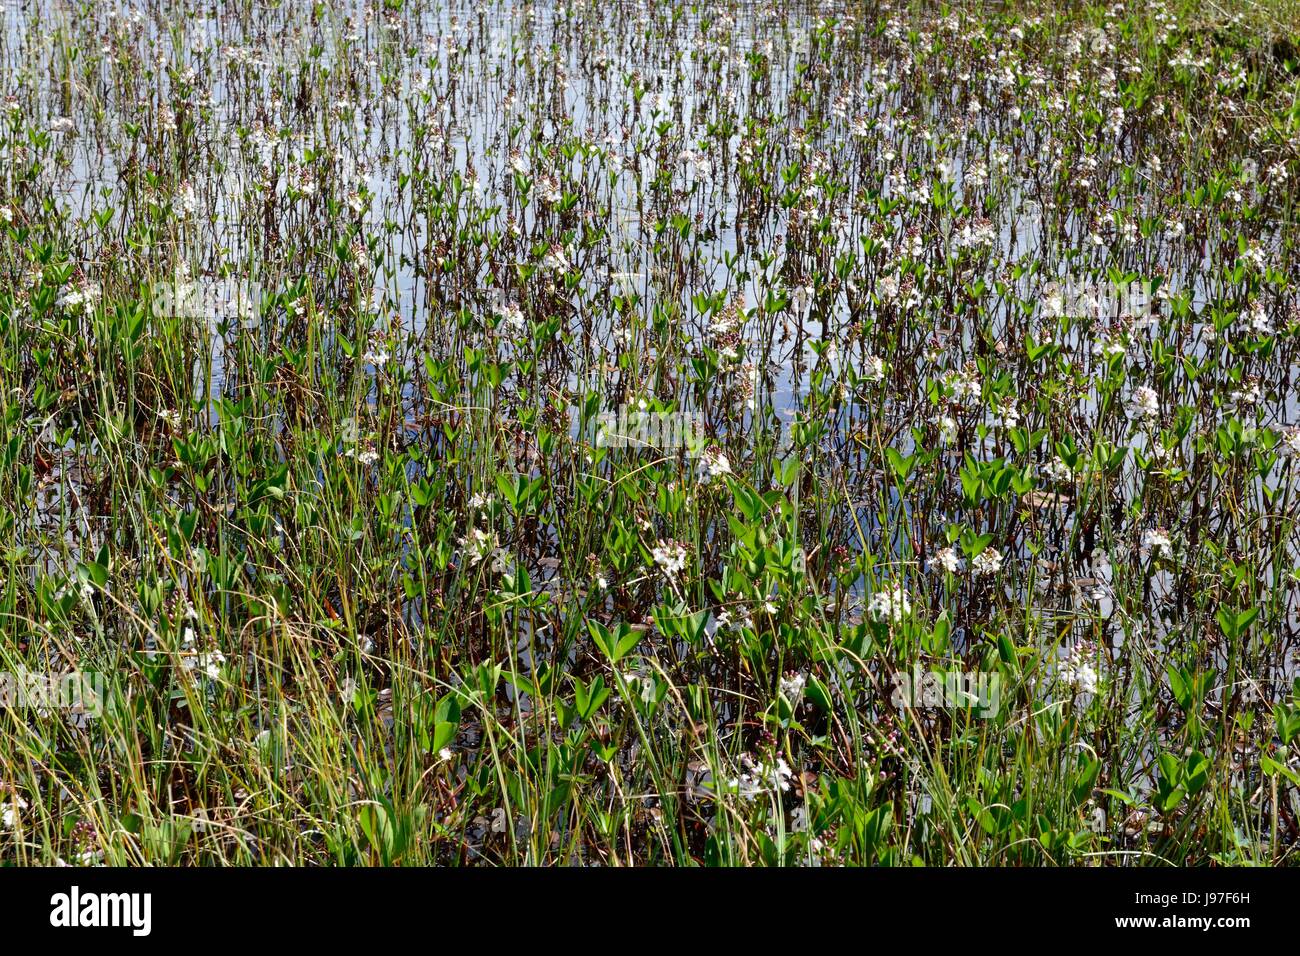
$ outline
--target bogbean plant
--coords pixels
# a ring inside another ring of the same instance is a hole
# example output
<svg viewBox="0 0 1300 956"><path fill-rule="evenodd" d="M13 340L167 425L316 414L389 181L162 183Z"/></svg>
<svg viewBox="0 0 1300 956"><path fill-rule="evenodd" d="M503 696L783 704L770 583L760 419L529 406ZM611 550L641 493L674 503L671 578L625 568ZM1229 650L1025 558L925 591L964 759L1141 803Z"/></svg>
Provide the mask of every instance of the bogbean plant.
<svg viewBox="0 0 1300 956"><path fill-rule="evenodd" d="M1294 3L918 4L437 0L212 5L170 0L151 5L38 2L0 10L0 668L9 676L0 721L0 859L6 863L746 865L1290 863L1300 839L1300 683L1296 683L1297 228L1300 68ZM101 677L102 699L76 701L32 682L73 671Z"/></svg>

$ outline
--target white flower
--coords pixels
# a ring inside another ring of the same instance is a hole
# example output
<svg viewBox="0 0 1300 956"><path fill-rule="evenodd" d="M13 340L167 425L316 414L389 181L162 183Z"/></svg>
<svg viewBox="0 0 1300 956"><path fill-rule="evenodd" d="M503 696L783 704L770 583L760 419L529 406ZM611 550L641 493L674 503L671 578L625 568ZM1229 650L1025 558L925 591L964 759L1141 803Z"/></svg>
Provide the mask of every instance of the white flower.
<svg viewBox="0 0 1300 956"><path fill-rule="evenodd" d="M1275 328L1262 302L1255 302L1245 317L1245 322L1248 332L1263 336L1274 334Z"/></svg>
<svg viewBox="0 0 1300 956"><path fill-rule="evenodd" d="M71 311L80 311L89 313L99 295L99 289L94 283L84 282L80 286L69 289L60 296L56 304Z"/></svg>
<svg viewBox="0 0 1300 956"><path fill-rule="evenodd" d="M488 532L478 528L471 528L467 535L459 539L459 543L466 554L471 566L476 566L492 555L498 550L499 540L495 532Z"/></svg>
<svg viewBox="0 0 1300 956"><path fill-rule="evenodd" d="M778 758L775 767L759 766L765 772L769 782L774 788L778 786L783 791L789 790L790 782L793 775L791 769L782 758Z"/></svg>
<svg viewBox="0 0 1300 956"><path fill-rule="evenodd" d="M1234 408L1248 408L1260 402L1260 384L1256 382L1248 382L1240 388L1232 390L1228 398Z"/></svg>
<svg viewBox="0 0 1300 956"><path fill-rule="evenodd" d="M813 292L812 288L808 286L799 286L792 290L791 297L791 303L796 314L802 316L806 314L810 306Z"/></svg>
<svg viewBox="0 0 1300 956"><path fill-rule="evenodd" d="M961 558L952 547L945 547L936 553L934 557L933 562L944 569L947 573L959 573L962 569L964 564Z"/></svg>
<svg viewBox="0 0 1300 956"><path fill-rule="evenodd" d="M880 357L873 355L869 355L864 360L863 364L862 377L867 381L874 384L882 381L885 376L886 367L884 361Z"/></svg>
<svg viewBox="0 0 1300 956"><path fill-rule="evenodd" d="M701 483L707 485L711 483L713 479L732 472L729 461L725 455L717 449L710 448L706 450L699 463L699 475Z"/></svg>
<svg viewBox="0 0 1300 956"><path fill-rule="evenodd" d="M998 422L1003 428L1012 429L1018 425L1021 417L1019 411L1016 407L1014 398L1008 398L997 407L996 412Z"/></svg>
<svg viewBox="0 0 1300 956"><path fill-rule="evenodd" d="M548 174L543 174L538 180L538 189L543 201L549 205L557 205L563 197L563 193L559 181Z"/></svg>
<svg viewBox="0 0 1300 956"><path fill-rule="evenodd" d="M652 557L655 564L661 568L667 577L673 578L686 567L687 553L684 547L676 542L661 542L652 551Z"/></svg>
<svg viewBox="0 0 1300 956"><path fill-rule="evenodd" d="M26 809L28 804L22 797L15 795L10 798L0 797L4 802L3 808L0 812L0 828L7 829L13 829L17 824L20 811Z"/></svg>
<svg viewBox="0 0 1300 956"><path fill-rule="evenodd" d="M789 701L794 702L799 700L802 696L807 679L805 674L796 673L780 680L780 693Z"/></svg>
<svg viewBox="0 0 1300 956"><path fill-rule="evenodd" d="M1153 558L1172 557L1172 541L1163 529L1149 529L1143 534L1142 545L1143 549L1149 551Z"/></svg>
<svg viewBox="0 0 1300 956"><path fill-rule="evenodd" d="M743 799L752 800L761 794L780 791L788 791L793 774L783 758L778 757L774 765L761 761L756 762L746 754L742 758L742 763L745 769L740 776L731 780L730 785Z"/></svg>
<svg viewBox="0 0 1300 956"><path fill-rule="evenodd" d="M198 673L214 680L219 677L221 665L225 662L225 657L219 650L189 655L182 659L183 670L188 673Z"/></svg>
<svg viewBox="0 0 1300 956"><path fill-rule="evenodd" d="M0 206L0 220L6 223L12 223L14 216L12 209L8 206Z"/></svg>
<svg viewBox="0 0 1300 956"><path fill-rule="evenodd" d="M1158 396L1154 390L1147 386L1140 386L1135 389L1129 405L1129 413L1131 418L1154 418L1158 416L1160 411Z"/></svg>
<svg viewBox="0 0 1300 956"><path fill-rule="evenodd" d="M710 643L714 641L718 633L739 633L745 628L753 629L752 617L748 611L742 611L739 618L734 620L729 612L725 610L716 614L706 626L706 635Z"/></svg>
<svg viewBox="0 0 1300 956"><path fill-rule="evenodd" d="M1001 569L1003 565L1003 557L999 550L995 548L987 547L972 559L972 571L976 577L984 577L996 575Z"/></svg>
<svg viewBox="0 0 1300 956"><path fill-rule="evenodd" d="M183 183L176 197L176 206L182 218L192 218L198 210L198 201L192 184L187 181Z"/></svg>
<svg viewBox="0 0 1300 956"><path fill-rule="evenodd" d="M943 415L938 420L939 439L941 444L946 445L952 444L957 439L957 423L951 416Z"/></svg>
<svg viewBox="0 0 1300 956"><path fill-rule="evenodd" d="M1060 456L1055 456L1043 466L1042 470L1045 476L1049 481L1056 482L1065 482L1070 480L1072 476L1072 471Z"/></svg>
<svg viewBox="0 0 1300 956"><path fill-rule="evenodd" d="M1076 659L1073 657L1061 666L1060 677L1065 683L1074 686L1076 695L1093 694L1097 691L1098 675L1094 668L1089 664Z"/></svg>
<svg viewBox="0 0 1300 956"><path fill-rule="evenodd" d="M889 621L895 623L901 622L905 616L909 614L911 610L910 600L901 585L891 585L874 592L869 600L867 610L872 619L878 621Z"/></svg>
<svg viewBox="0 0 1300 956"><path fill-rule="evenodd" d="M525 321L523 313L518 304L512 302L506 305L501 312L503 321L507 326L515 331L523 331L525 328Z"/></svg>
<svg viewBox="0 0 1300 956"><path fill-rule="evenodd" d="M981 380L977 372L972 369L967 369L960 373L949 377L948 383L955 401L973 407L978 404L981 396L982 388Z"/></svg>
<svg viewBox="0 0 1300 956"><path fill-rule="evenodd" d="M197 661L199 667L208 678L215 679L219 676L220 667L225 661L224 655L219 651L212 651L212 652L198 656Z"/></svg>
<svg viewBox="0 0 1300 956"><path fill-rule="evenodd" d="M1126 355L1129 349L1129 345L1124 336L1119 334L1112 336L1106 336L1094 343L1092 350L1094 354L1109 359Z"/></svg>
<svg viewBox="0 0 1300 956"><path fill-rule="evenodd" d="M552 244L543 260L542 264L545 269L556 272L565 272L569 270L570 264L566 249L558 244Z"/></svg>

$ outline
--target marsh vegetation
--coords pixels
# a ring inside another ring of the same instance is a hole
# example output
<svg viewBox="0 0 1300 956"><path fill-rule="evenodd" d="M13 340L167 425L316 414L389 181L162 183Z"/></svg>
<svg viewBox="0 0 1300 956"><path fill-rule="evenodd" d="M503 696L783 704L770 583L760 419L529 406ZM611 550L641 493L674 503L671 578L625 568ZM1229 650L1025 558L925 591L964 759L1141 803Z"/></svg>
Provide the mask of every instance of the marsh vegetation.
<svg viewBox="0 0 1300 956"><path fill-rule="evenodd" d="M1300 177L1300 20L1295 3L919 4L449 0L103 4L41 0L2 7L0 65L0 661L11 705L0 709L0 861L7 863L728 865L1289 863L1300 844L1300 601L1297 200Z"/></svg>

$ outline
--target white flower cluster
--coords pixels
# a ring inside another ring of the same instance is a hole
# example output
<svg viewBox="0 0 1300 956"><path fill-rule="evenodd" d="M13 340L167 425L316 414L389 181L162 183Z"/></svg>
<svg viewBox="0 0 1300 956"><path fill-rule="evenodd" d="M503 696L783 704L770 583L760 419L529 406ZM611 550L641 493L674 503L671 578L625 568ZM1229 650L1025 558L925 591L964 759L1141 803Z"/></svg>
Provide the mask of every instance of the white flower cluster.
<svg viewBox="0 0 1300 956"><path fill-rule="evenodd" d="M1152 558L1171 558L1173 554L1173 546L1170 538L1163 528L1147 529L1142 538L1142 550L1149 552Z"/></svg>
<svg viewBox="0 0 1300 956"><path fill-rule="evenodd" d="M219 650L201 651L197 650L197 641L193 630L187 627L183 633L182 654L181 662L183 671L187 673L197 673L214 680L218 678L221 666L225 661L225 657Z"/></svg>
<svg viewBox="0 0 1300 956"><path fill-rule="evenodd" d="M1061 665L1058 672L1058 676L1063 683L1073 688L1076 696L1088 694L1095 694L1098 684L1098 674L1094 667L1084 660L1085 652L1081 647L1076 649Z"/></svg>
<svg viewBox="0 0 1300 956"><path fill-rule="evenodd" d="M981 378L973 368L966 368L960 373L950 374L947 378L947 383L954 401L969 407L975 407L979 406L982 390Z"/></svg>
<svg viewBox="0 0 1300 956"><path fill-rule="evenodd" d="M700 458L698 468L699 480L702 485L710 485L714 479L732 472L729 460L718 448L708 448Z"/></svg>
<svg viewBox="0 0 1300 956"><path fill-rule="evenodd" d="M939 440L942 445L950 445L956 441L958 433L958 427L955 419L947 415L942 415L937 420L938 433Z"/></svg>
<svg viewBox="0 0 1300 956"><path fill-rule="evenodd" d="M471 567L475 567L490 559L489 567L493 573L500 574L509 571L509 553L500 547L498 535L475 527L470 529L468 534L459 539L459 543Z"/></svg>
<svg viewBox="0 0 1300 956"><path fill-rule="evenodd" d="M670 578L674 578L686 567L687 555L686 549L679 543L672 541L666 542L660 541L658 545L652 549L652 558L655 564L660 567L665 575Z"/></svg>
<svg viewBox="0 0 1300 956"><path fill-rule="evenodd" d="M872 594L867 607L868 612L872 619L878 622L900 623L911 611L910 601L907 594L900 584L886 586Z"/></svg>
<svg viewBox="0 0 1300 956"><path fill-rule="evenodd" d="M955 574L960 573L964 567L964 561L953 547L945 547L936 552L932 563L942 568L945 572Z"/></svg>
<svg viewBox="0 0 1300 956"><path fill-rule="evenodd" d="M754 760L746 753L741 759L743 770L739 776L730 780L730 788L745 800L752 800L763 794L788 791L793 775L792 771L783 758L777 757L774 763Z"/></svg>
<svg viewBox="0 0 1300 956"><path fill-rule="evenodd" d="M1129 404L1129 415L1135 419L1149 419L1158 417L1160 410L1159 400L1156 392L1148 386L1139 386L1134 391Z"/></svg>
<svg viewBox="0 0 1300 956"><path fill-rule="evenodd" d="M973 558L971 564L973 574L976 578L995 576L1001 569L1004 562L1003 556L997 548L987 547Z"/></svg>
<svg viewBox="0 0 1300 956"><path fill-rule="evenodd" d="M799 673L794 673L780 680L780 693L789 701L793 703L798 702L802 697L807 679L806 675Z"/></svg>
<svg viewBox="0 0 1300 956"><path fill-rule="evenodd" d="M1062 483L1070 481L1073 476L1073 472L1060 456L1055 456L1042 466L1042 473L1047 480L1054 483Z"/></svg>

